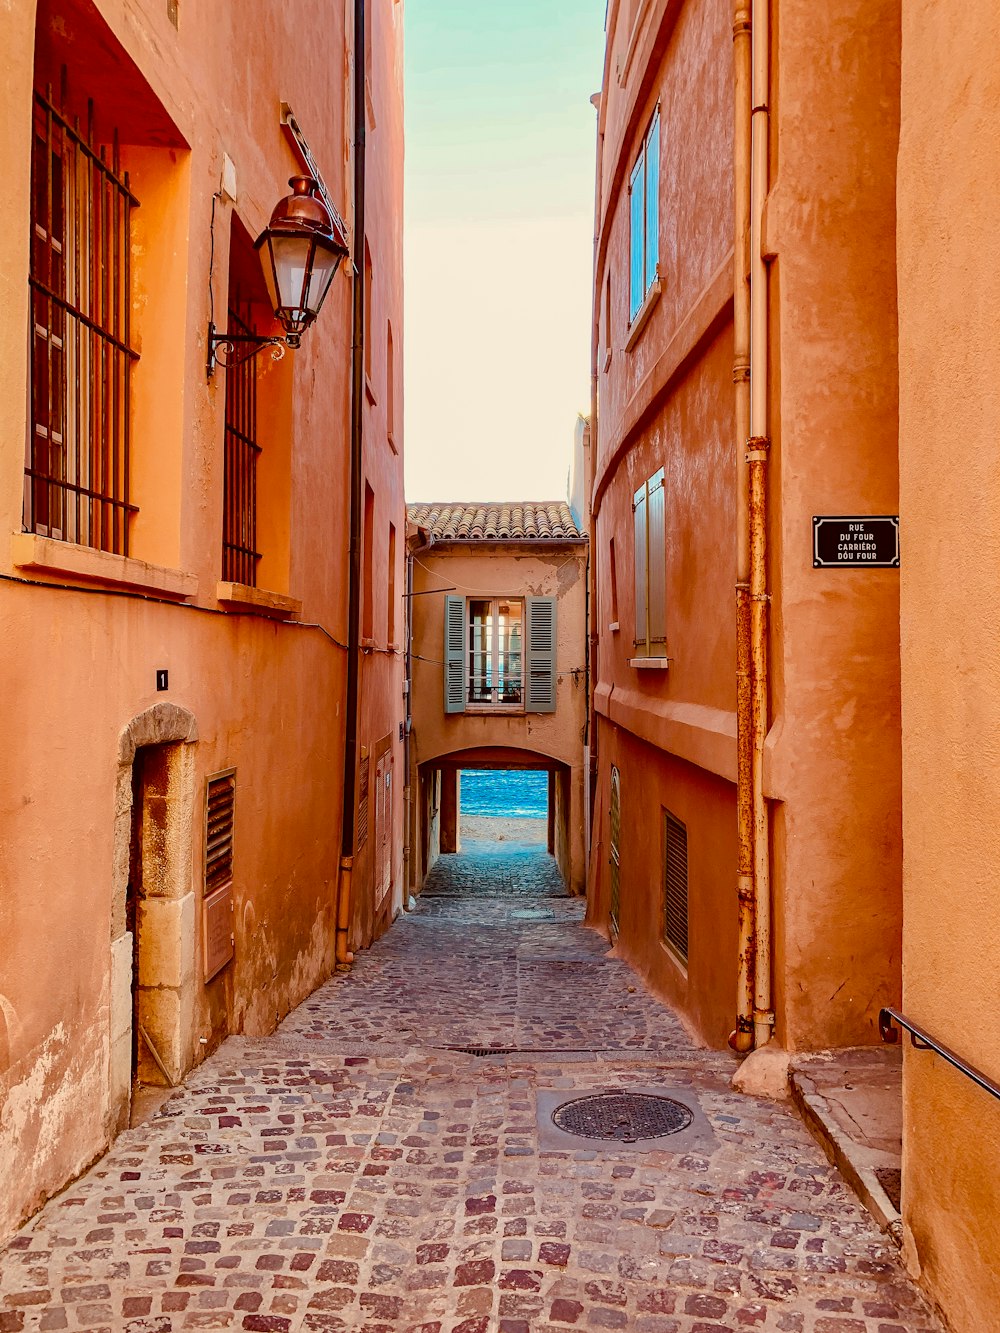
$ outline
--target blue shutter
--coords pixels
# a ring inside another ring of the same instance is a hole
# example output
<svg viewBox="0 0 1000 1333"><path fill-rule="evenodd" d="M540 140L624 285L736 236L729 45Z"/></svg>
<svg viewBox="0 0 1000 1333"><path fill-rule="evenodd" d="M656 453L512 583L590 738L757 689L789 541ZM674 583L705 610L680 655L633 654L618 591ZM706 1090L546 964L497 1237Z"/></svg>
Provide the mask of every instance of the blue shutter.
<svg viewBox="0 0 1000 1333"><path fill-rule="evenodd" d="M648 629L647 528L646 487L645 484L635 492L633 503L634 523L635 623L634 645L645 653L648 645Z"/></svg>
<svg viewBox="0 0 1000 1333"><path fill-rule="evenodd" d="M644 295L656 280L659 257L660 118L658 112L654 117L649 131L645 150L646 170L645 267Z"/></svg>
<svg viewBox="0 0 1000 1333"><path fill-rule="evenodd" d="M657 656L665 652L666 640L666 594L665 501L664 471L662 467L647 483L648 498L647 506L648 557L647 591L650 655Z"/></svg>
<svg viewBox="0 0 1000 1333"><path fill-rule="evenodd" d="M556 709L556 599L551 597L530 597L526 599L527 623L527 682L525 712L550 713Z"/></svg>
<svg viewBox="0 0 1000 1333"><path fill-rule="evenodd" d="M448 595L445 600L444 635L444 710L446 714L461 713L465 711L465 674L464 670L465 640L465 598Z"/></svg>
<svg viewBox="0 0 1000 1333"><path fill-rule="evenodd" d="M645 207L643 158L641 154L631 174L630 185L630 322L634 319L640 308L645 294L644 281L644 235Z"/></svg>

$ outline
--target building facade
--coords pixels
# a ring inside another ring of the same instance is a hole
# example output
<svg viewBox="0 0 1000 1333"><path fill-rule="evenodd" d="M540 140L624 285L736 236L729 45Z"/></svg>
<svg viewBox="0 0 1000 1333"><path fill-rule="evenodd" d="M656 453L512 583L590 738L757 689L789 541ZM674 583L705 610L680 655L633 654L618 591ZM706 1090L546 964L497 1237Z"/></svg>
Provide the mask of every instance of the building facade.
<svg viewBox="0 0 1000 1333"><path fill-rule="evenodd" d="M905 0L902 6L902 127L898 165L898 213L901 523L905 541L902 575L903 823L903 1014L1000 1086L1000 1055L992 1023L1000 975L995 854L1000 808L1000 769L995 742L1000 731L1000 651L994 602L994 563L1000 554L1000 475L996 442L1000 428L1000 391L993 376L983 373L1000 334L1000 259L995 210L1000 191L1000 58L995 41L997 9L988 2L928 5ZM902 1204L906 1258L941 1304L955 1333L976 1333L997 1323L1000 1295L1000 1102L933 1053L907 1043L904 1051ZM929 78L934 80L933 106L925 96Z"/></svg>
<svg viewBox="0 0 1000 1333"><path fill-rule="evenodd" d="M0 672L7 741L0 767L0 1128L1 1236L96 1157L130 1117L138 1087L175 1082L228 1034L267 1032L334 968L345 759L353 273L345 264L297 351L270 347L244 361L249 338L279 335L254 242L293 175L319 176L350 237L355 224L353 107L354 7L311 0L218 7L162 0L31 0L0 12L5 114L0 132L4 168L0 390L0 597L6 642ZM400 377L401 3L373 0L368 31L371 132L368 238L378 275L370 285L372 386L385 382L387 324L392 322L395 382ZM393 456L371 409L366 474L381 477L379 523L403 529L398 436ZM401 658L362 681L360 726L385 735L400 712ZM354 892L355 943L372 934L365 886ZM238 340L211 359L210 324ZM373 541L364 559L385 563Z"/></svg>
<svg viewBox="0 0 1000 1333"><path fill-rule="evenodd" d="M812 534L815 515L897 515L894 206L898 113L899 13L894 0L841 0L822 6L775 0L769 33L759 5L726 7L703 0L611 0L599 118L594 324L595 426L592 549L596 574L594 698L597 741L590 914L656 990L681 1008L708 1042L748 1048L773 1036L788 1050L877 1041L879 1007L900 993L900 847L898 569L816 568Z"/></svg>
<svg viewBox="0 0 1000 1333"><path fill-rule="evenodd" d="M460 850L460 774L463 769L534 769L548 772L549 844L569 893L584 892L584 733L586 722L586 626L587 542L567 503L510 505L420 504L408 506L408 601L411 607L408 847L411 892L417 893L438 855Z"/></svg>

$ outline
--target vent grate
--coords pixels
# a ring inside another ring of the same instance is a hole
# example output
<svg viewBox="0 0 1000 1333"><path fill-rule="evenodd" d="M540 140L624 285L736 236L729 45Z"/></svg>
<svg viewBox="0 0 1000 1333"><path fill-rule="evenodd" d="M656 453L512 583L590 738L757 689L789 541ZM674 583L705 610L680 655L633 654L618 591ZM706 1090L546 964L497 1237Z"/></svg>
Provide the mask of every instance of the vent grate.
<svg viewBox="0 0 1000 1333"><path fill-rule="evenodd" d="M688 956L688 913L689 899L687 831L685 825L669 812L664 810L664 938L686 960Z"/></svg>
<svg viewBox="0 0 1000 1333"><path fill-rule="evenodd" d="M231 883L233 876L233 861L236 769L231 769L209 777L206 790L205 843L205 892L209 894Z"/></svg>

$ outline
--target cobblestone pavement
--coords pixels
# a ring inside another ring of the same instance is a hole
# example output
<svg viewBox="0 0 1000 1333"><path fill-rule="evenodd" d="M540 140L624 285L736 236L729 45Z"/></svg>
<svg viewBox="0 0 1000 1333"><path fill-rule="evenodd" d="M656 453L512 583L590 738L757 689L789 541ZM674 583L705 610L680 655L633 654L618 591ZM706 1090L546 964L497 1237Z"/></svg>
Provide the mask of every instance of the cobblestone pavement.
<svg viewBox="0 0 1000 1333"><path fill-rule="evenodd" d="M790 1109L733 1093L730 1056L696 1049L673 1014L647 997L597 936L583 928L577 900L514 897L427 898L344 976L322 987L267 1040L230 1039L144 1127L122 1134L107 1157L30 1222L0 1255L0 1333L32 1329L164 1333L193 1329L258 1330L262 1333L565 1333L568 1329L679 1333L928 1333L939 1328L888 1245ZM608 1087L671 1092L697 1111L693 1129L651 1147L559 1138L546 1114L559 1102ZM495 1044L519 1049L482 1058L448 1047Z"/></svg>
<svg viewBox="0 0 1000 1333"><path fill-rule="evenodd" d="M422 896L492 897L497 895L529 897L542 896L564 897L565 890L554 860L547 852L545 845L524 841L495 841L463 837L461 856L446 855L439 858L428 875Z"/></svg>

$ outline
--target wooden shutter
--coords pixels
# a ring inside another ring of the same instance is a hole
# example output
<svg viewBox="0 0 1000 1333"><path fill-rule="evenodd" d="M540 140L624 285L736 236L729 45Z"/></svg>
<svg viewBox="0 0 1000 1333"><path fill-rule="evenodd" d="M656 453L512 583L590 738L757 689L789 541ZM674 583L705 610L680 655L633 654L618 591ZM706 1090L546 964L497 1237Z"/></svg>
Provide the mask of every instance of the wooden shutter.
<svg viewBox="0 0 1000 1333"><path fill-rule="evenodd" d="M525 712L554 713L556 705L556 599L551 597L530 597L526 599L527 621L527 682Z"/></svg>
<svg viewBox="0 0 1000 1333"><path fill-rule="evenodd" d="M664 938L686 961L688 955L688 856L686 827L669 812L664 810Z"/></svg>
<svg viewBox="0 0 1000 1333"><path fill-rule="evenodd" d="M658 112L650 127L645 150L646 171L645 226L645 269L644 295L656 280L659 256L659 188L660 166L660 120Z"/></svg>
<svg viewBox="0 0 1000 1333"><path fill-rule="evenodd" d="M650 655L655 656L666 652L666 598L665 495L664 470L660 469L647 483L647 544L648 554L647 587L649 649Z"/></svg>
<svg viewBox="0 0 1000 1333"><path fill-rule="evenodd" d="M630 179L630 323L640 309L645 294L644 281L645 253L644 240L645 214L645 180L643 155L639 156Z"/></svg>
<svg viewBox="0 0 1000 1333"><path fill-rule="evenodd" d="M208 895L231 884L233 876L233 853L235 806L235 769L231 769L208 778L206 792L205 837L205 893Z"/></svg>
<svg viewBox="0 0 1000 1333"><path fill-rule="evenodd" d="M444 710L447 715L465 712L465 598L448 595L445 599L444 639Z"/></svg>
<svg viewBox="0 0 1000 1333"><path fill-rule="evenodd" d="M634 524L635 615L634 646L646 648L648 644L648 562L646 488L645 484L635 492L633 504Z"/></svg>

